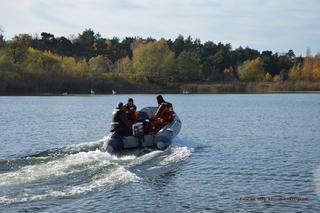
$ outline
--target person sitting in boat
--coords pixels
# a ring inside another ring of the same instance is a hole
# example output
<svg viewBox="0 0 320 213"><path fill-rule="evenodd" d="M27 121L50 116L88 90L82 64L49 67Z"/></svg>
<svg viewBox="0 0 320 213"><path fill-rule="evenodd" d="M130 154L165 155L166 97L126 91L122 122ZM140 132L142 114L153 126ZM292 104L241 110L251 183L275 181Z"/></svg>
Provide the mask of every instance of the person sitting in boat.
<svg viewBox="0 0 320 213"><path fill-rule="evenodd" d="M126 107L121 101L116 108L114 110L112 115L111 132L117 133L118 135L123 136L127 136L132 135L132 123L128 118L126 111Z"/></svg>
<svg viewBox="0 0 320 213"><path fill-rule="evenodd" d="M136 112L137 108L132 98L130 98L129 97L128 102L126 105L126 112L127 110L129 120L133 123L136 123L137 119L137 114Z"/></svg>
<svg viewBox="0 0 320 213"><path fill-rule="evenodd" d="M156 132L162 128L164 126L169 123L173 121L175 117L175 113L173 110L173 105L170 103L165 101L163 97L160 95L157 96L158 107L156 111L156 112L151 120L151 132Z"/></svg>

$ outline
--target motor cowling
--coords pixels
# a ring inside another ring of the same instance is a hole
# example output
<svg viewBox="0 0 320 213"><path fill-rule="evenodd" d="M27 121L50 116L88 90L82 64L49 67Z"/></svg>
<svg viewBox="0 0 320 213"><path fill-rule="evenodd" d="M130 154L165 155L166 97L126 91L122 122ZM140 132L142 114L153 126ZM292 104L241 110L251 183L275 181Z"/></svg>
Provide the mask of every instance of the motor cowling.
<svg viewBox="0 0 320 213"><path fill-rule="evenodd" d="M133 132L133 136L138 137L142 137L144 134L144 127L142 122L138 122L132 125Z"/></svg>

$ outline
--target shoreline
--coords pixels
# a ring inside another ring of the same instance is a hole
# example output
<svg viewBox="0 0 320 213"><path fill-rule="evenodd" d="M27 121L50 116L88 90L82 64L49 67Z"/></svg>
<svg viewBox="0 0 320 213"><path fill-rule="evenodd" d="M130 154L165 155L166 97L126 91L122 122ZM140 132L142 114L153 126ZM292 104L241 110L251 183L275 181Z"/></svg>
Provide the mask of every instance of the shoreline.
<svg viewBox="0 0 320 213"><path fill-rule="evenodd" d="M26 97L31 96L41 96L45 97L47 96L58 97L62 97L67 96L65 97L80 96L90 97L99 96L107 96L128 95L156 95L160 94L175 95L244 95L267 94L320 94L320 91L278 91L256 92L191 92L187 94L180 93L174 92L165 92L153 93L149 93L138 91L136 92L126 93L122 93L120 92L116 94L104 93L91 94L79 93L72 93L65 95L57 93L41 93L37 94L33 93L13 94L0 94L0 97L12 97L17 96L21 97L26 96Z"/></svg>
<svg viewBox="0 0 320 213"><path fill-rule="evenodd" d="M121 95L130 94L134 95L141 94L181 94L185 95L192 94L291 94L289 93L296 94L300 93L303 94L320 94L320 82L304 81L285 81L283 82L234 82L212 83L201 83L173 84L165 86L163 84L162 88L158 85L157 89L145 88L130 88L130 86L125 89L116 88L108 90L94 89L96 88L78 90L70 89L70 91L48 92L23 91L23 92L9 91L11 92L4 91L0 92L0 96L83 96L106 95Z"/></svg>

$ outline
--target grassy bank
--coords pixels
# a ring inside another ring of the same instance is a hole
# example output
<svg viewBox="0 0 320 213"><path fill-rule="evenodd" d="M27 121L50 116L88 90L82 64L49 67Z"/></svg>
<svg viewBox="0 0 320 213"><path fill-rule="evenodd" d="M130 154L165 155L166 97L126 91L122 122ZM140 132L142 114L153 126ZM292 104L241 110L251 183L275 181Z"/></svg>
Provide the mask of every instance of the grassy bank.
<svg viewBox="0 0 320 213"><path fill-rule="evenodd" d="M201 84L185 84L180 86L181 91L187 91L191 93L259 93L282 92L301 92L320 91L320 82L311 82L307 81L299 82L287 81L285 82L247 82L249 83L241 82L223 83Z"/></svg>
<svg viewBox="0 0 320 213"><path fill-rule="evenodd" d="M117 94L180 94L184 93L197 94L214 94L237 93L281 93L286 92L290 93L305 92L320 92L320 82L293 82L288 81L284 82L258 82L256 83L252 82L246 83L242 82L222 83L214 83L206 84L202 83L184 84L172 84L168 86L151 85L145 85L144 87L138 86L126 86L122 88L118 88L115 90ZM47 96L64 95L90 95L90 90L89 88L85 91L70 91L66 93L64 92L20 92L0 93L0 95L24 96L30 95L34 96L41 95ZM112 94L112 89L106 90L96 90L93 88L96 95L105 95Z"/></svg>

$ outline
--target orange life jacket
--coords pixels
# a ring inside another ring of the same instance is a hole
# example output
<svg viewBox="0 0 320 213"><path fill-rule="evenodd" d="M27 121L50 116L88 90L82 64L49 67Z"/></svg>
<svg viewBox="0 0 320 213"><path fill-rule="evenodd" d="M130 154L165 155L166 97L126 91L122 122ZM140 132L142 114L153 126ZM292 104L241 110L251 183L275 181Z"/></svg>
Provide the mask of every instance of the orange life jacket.
<svg viewBox="0 0 320 213"><path fill-rule="evenodd" d="M161 114L159 115L158 116L164 120L166 122L172 122L176 114L175 113L173 110L173 105L171 103L167 102L164 102L158 106L158 110L157 111L161 108L164 107L164 108Z"/></svg>
<svg viewBox="0 0 320 213"><path fill-rule="evenodd" d="M136 105L133 104L132 106L126 105L126 110L129 114L129 118L131 122L135 123L137 119L136 109L137 109Z"/></svg>

